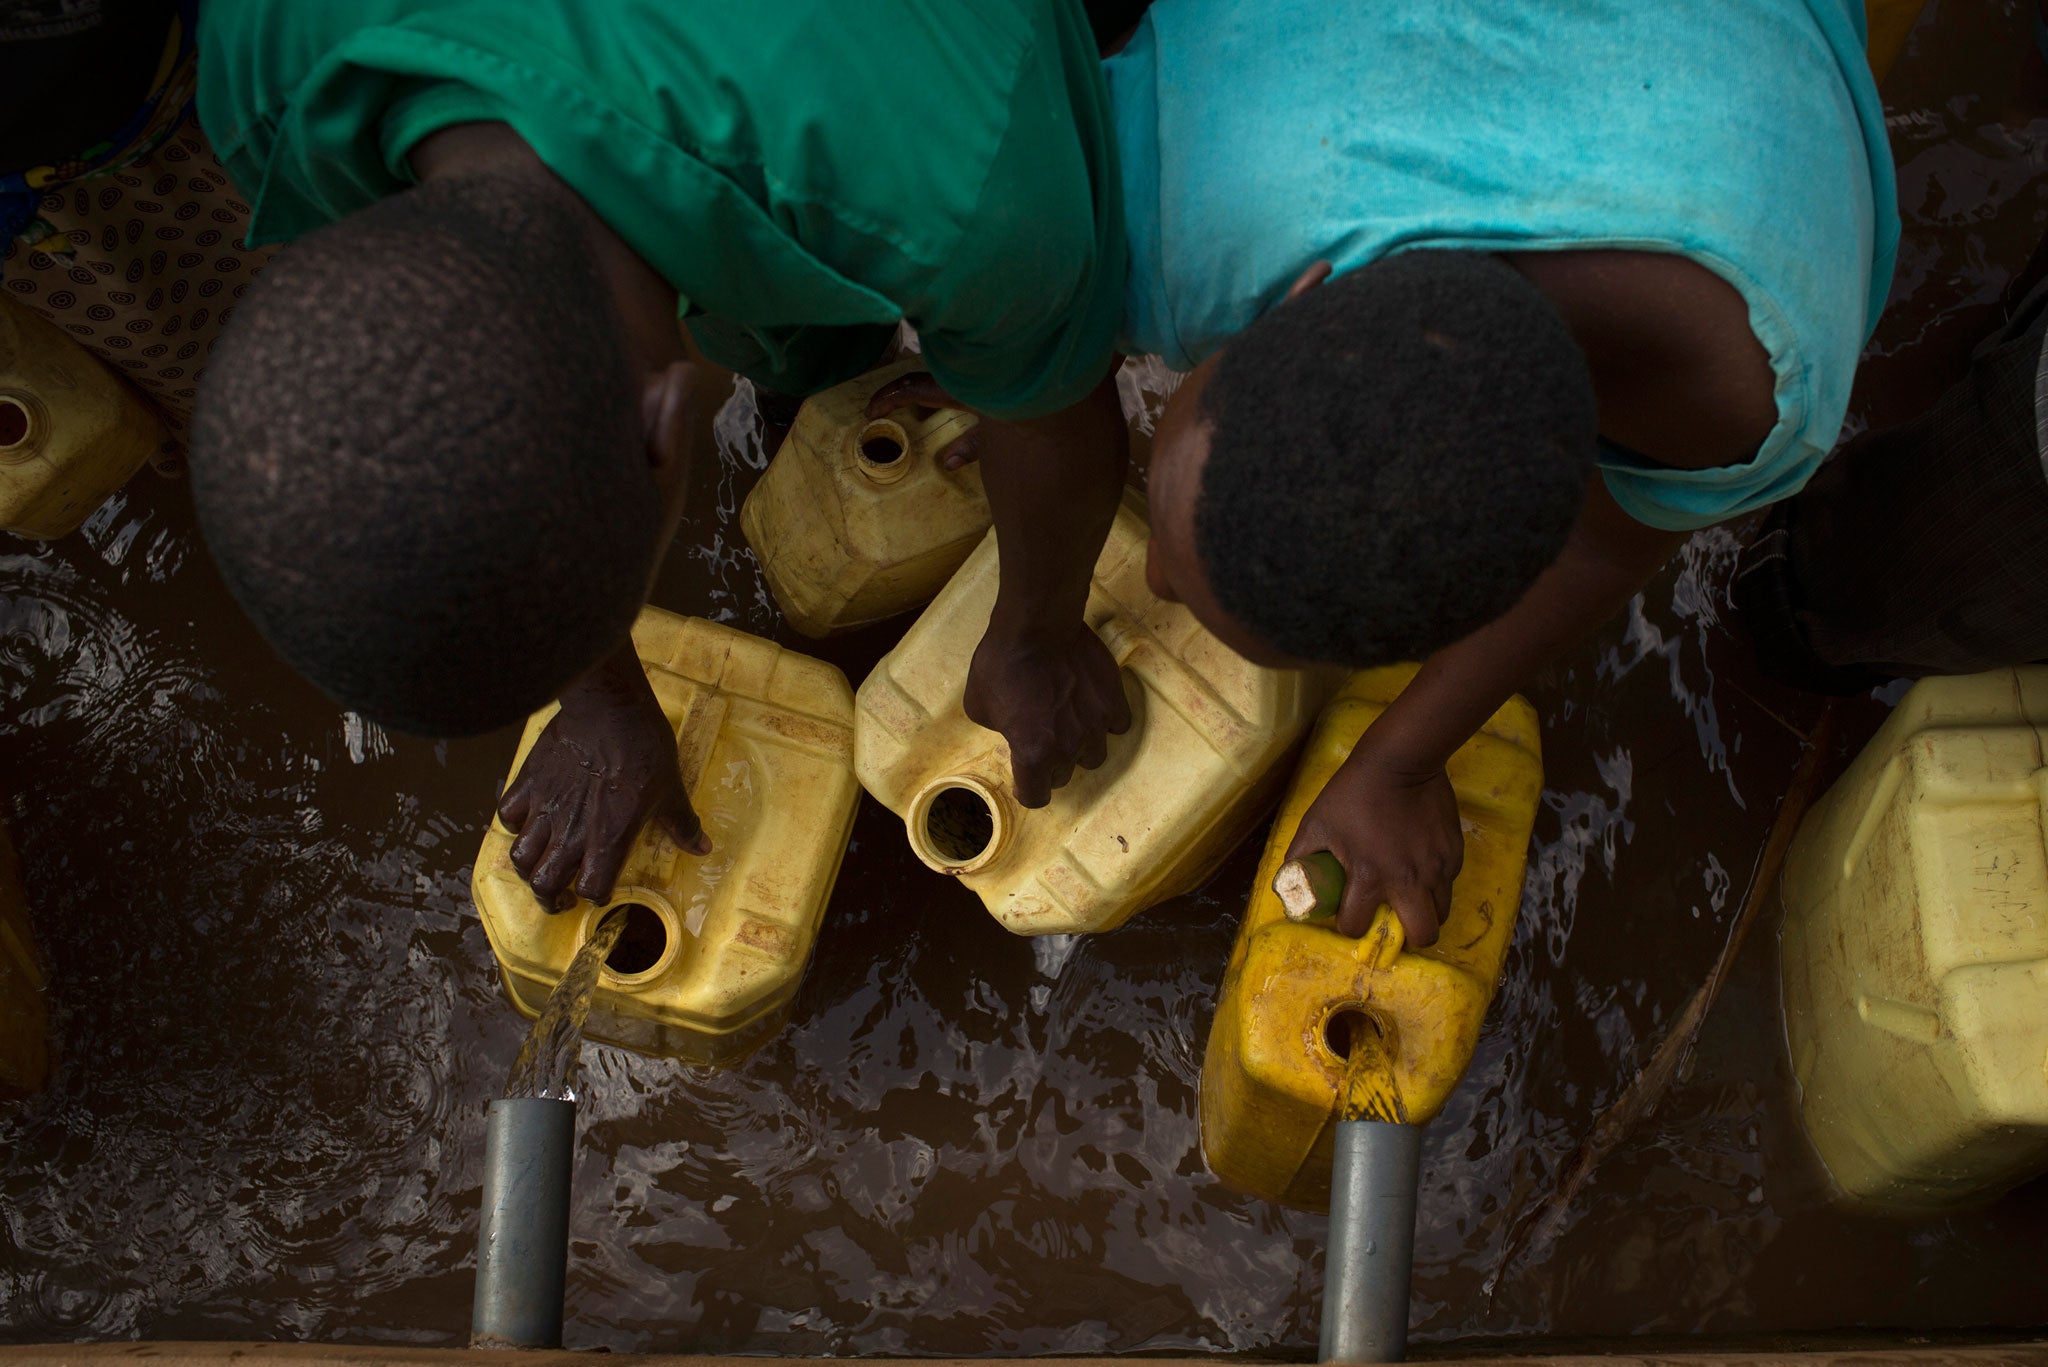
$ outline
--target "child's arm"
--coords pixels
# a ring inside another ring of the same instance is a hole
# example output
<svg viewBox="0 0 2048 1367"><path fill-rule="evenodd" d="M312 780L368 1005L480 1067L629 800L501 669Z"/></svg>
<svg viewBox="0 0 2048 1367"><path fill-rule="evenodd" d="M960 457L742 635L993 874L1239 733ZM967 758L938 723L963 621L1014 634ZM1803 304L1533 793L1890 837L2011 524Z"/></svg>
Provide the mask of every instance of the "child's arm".
<svg viewBox="0 0 2048 1367"><path fill-rule="evenodd" d="M1305 816L1288 855L1294 859L1327 848L1348 871L1337 927L1350 936L1364 935L1379 904L1391 904L1411 945L1433 944L1463 855L1457 805L1443 768L1449 759L1543 664L1590 633L1629 601L1687 537L1647 527L1623 512L1596 476L1570 539L1559 558L1504 616L1432 656L1409 687L1369 730Z"/></svg>
<svg viewBox="0 0 2048 1367"><path fill-rule="evenodd" d="M984 417L941 457L949 467L978 459L999 546L1000 586L987 629L969 665L963 702L967 717L1004 737L1010 751L1014 795L1025 808L1043 807L1076 767L1095 768L1106 756L1107 736L1126 732L1132 720L1117 660L1084 619L1092 575L1120 503L1128 457L1128 431L1119 401L1113 362L1108 373L1080 403L1046 417L1006 422ZM930 374L916 373L893 382L876 395L868 412L875 417L904 405L959 407Z"/></svg>

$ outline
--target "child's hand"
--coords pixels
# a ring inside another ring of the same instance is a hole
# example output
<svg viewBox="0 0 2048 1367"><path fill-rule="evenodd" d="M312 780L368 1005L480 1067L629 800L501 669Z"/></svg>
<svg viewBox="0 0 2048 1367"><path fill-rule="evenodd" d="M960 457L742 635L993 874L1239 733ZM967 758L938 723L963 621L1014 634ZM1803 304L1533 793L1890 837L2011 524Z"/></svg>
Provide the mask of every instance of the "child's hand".
<svg viewBox="0 0 2048 1367"><path fill-rule="evenodd" d="M1038 640L1020 640L1000 631L993 622L973 656L965 686L964 711L971 720L1004 736L1010 752L1014 793L1020 805L1035 809L1049 804L1052 792L1068 783L1076 766L1091 770L1105 762L1108 736L1127 733L1133 720L1117 661L1098 635L1079 619L1065 633Z"/></svg>
<svg viewBox="0 0 2048 1367"><path fill-rule="evenodd" d="M970 662L962 703L969 719L1002 735L1009 746L1015 797L1026 808L1044 807L1078 767L1091 770L1105 761L1109 737L1127 732L1133 720L1117 660L1084 619L1092 573L1119 505L1127 459L1127 432L1112 370L1085 399L1056 414L1012 422L983 416L939 456L949 471L978 459L1000 550L1000 587L985 633ZM961 407L929 373L915 371L884 386L869 403L871 418L908 407L936 409Z"/></svg>
<svg viewBox="0 0 2048 1367"><path fill-rule="evenodd" d="M1306 813L1286 854L1290 860L1328 849L1346 869L1346 883L1335 926L1354 939L1367 934L1379 905L1390 904L1400 921L1408 946L1433 945L1450 906L1452 884L1463 863L1463 840L1455 794L1442 768L1420 775L1398 772L1377 764L1363 744L1342 765Z"/></svg>
<svg viewBox="0 0 2048 1367"><path fill-rule="evenodd" d="M560 712L548 724L500 801L498 816L516 836L510 860L549 910L565 910L579 896L598 903L608 899L633 843L648 820L658 820L685 851L702 856L712 848L690 803L678 770L676 739L629 645L564 691Z"/></svg>

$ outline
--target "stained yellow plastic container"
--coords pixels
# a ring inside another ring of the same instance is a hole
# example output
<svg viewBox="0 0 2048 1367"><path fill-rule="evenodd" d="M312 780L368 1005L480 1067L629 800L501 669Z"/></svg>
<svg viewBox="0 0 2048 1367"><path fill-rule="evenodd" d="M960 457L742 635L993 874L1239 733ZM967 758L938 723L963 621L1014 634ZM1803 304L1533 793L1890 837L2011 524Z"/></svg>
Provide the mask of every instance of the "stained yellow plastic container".
<svg viewBox="0 0 2048 1367"><path fill-rule="evenodd" d="M998 561L993 532L863 684L858 695L856 766L865 788L905 820L912 849L925 864L972 887L1003 926L1022 935L1110 930L1140 910L1192 889L1254 827L1285 778L1285 761L1329 690L1322 676L1251 666L1208 633L1184 607L1154 598L1143 581L1147 528L1140 498L1130 492L1119 511L1095 571L1085 616L1121 664L1134 719L1128 734L1110 738L1106 763L1094 771L1078 770L1046 807L1028 811L1013 799L1007 743L967 718L961 705L967 665L987 624L997 589Z"/></svg>
<svg viewBox="0 0 2048 1367"><path fill-rule="evenodd" d="M166 436L160 419L127 385L62 330L17 301L0 294L0 529L33 539L53 539L76 529L104 500L123 485L159 447Z"/></svg>
<svg viewBox="0 0 2048 1367"><path fill-rule="evenodd" d="M582 944L611 906L638 904L645 935L627 930L645 960L636 972L602 971L585 1035L637 1050L705 1064L734 1063L780 1027L801 979L850 836L859 791L852 773L852 692L840 670L734 629L648 607L633 626L634 643L665 714L675 728L683 777L715 849L704 858L689 856L655 826L643 832L626 862L610 902L548 914L509 861L512 836L494 819L475 866L473 893L509 995L523 1015L536 1016ZM514 763L514 774L556 708L532 717Z"/></svg>
<svg viewBox="0 0 2048 1367"><path fill-rule="evenodd" d="M1398 920L1384 907L1363 939L1346 938L1329 924L1289 922L1271 885L1304 814L1361 737L1417 672L1410 664L1357 673L1344 685L1317 725L1274 824L1226 973L1206 1052L1200 1092L1200 1130L1210 1169L1235 1187L1287 1205L1326 1210L1350 1013L1363 1013L1377 1026L1394 1062L1393 1086L1411 1123L1423 1124L1442 1108L1469 1064L1502 968L1520 906L1527 849L1542 791L1539 727L1534 709L1516 696L1455 754L1446 768L1458 799L1466 852L1439 940L1427 949L1404 949Z"/></svg>
<svg viewBox="0 0 2048 1367"><path fill-rule="evenodd" d="M787 439L744 503L740 523L787 621L806 636L823 637L883 620L929 603L992 525L977 464L949 473L937 463L941 452L978 420L970 413L945 409L918 419L910 409L874 421L865 417L869 400L885 383L921 367L914 358L875 371L806 400Z"/></svg>
<svg viewBox="0 0 2048 1367"><path fill-rule="evenodd" d="M2048 1167L2048 854L2044 854L2044 801L2048 801L2048 668L2028 667L1916 683L1854 763L1806 817L1786 859L1782 969L1787 1028L1808 1135L1850 1203L1901 1212L1935 1212L1985 1201Z"/></svg>
<svg viewBox="0 0 2048 1367"><path fill-rule="evenodd" d="M48 1067L46 977L32 932L18 857L4 831L0 829L0 1098L18 1097L39 1091L46 1081Z"/></svg>

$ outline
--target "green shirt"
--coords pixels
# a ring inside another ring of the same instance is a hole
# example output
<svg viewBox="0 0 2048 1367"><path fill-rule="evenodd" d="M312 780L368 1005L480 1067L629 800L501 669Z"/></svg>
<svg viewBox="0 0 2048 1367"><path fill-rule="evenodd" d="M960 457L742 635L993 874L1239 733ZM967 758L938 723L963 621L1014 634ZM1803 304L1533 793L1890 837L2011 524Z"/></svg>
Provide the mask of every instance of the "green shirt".
<svg viewBox="0 0 2048 1367"><path fill-rule="evenodd" d="M692 331L710 356L781 392L809 392L860 371L900 319L917 328L932 372L959 401L1007 418L1053 412L1083 397L1106 371L1120 317L1126 259L1112 123L1095 46L1077 0L264 0L208 0L201 25L200 119L228 170L256 205L251 242L284 241L411 185L407 154L425 135L459 122L504 121L682 296Z"/></svg>

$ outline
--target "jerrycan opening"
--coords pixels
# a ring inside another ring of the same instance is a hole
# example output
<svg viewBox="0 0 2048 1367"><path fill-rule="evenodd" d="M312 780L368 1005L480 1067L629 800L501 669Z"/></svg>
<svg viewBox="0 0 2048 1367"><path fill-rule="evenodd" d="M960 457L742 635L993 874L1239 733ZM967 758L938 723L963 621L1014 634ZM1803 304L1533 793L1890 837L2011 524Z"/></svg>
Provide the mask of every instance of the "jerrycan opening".
<svg viewBox="0 0 2048 1367"><path fill-rule="evenodd" d="M657 978L673 963L678 924L673 912L657 897L638 888L620 889L619 894L626 899L592 911L583 933L586 940L609 913L619 909L625 913L625 926L605 960L603 977L614 987L636 987Z"/></svg>
<svg viewBox="0 0 2048 1367"><path fill-rule="evenodd" d="M0 395L0 453L11 453L14 449L27 443L33 426L29 410L21 400L11 395Z"/></svg>
<svg viewBox="0 0 2048 1367"><path fill-rule="evenodd" d="M1356 1002L1335 1008L1324 1020L1321 1041L1336 1063L1340 1073L1337 1092L1337 1118L1344 1121L1371 1121L1406 1125L1410 1116L1397 1084L1395 1031L1391 1022Z"/></svg>
<svg viewBox="0 0 2048 1367"><path fill-rule="evenodd" d="M1007 836L1000 799L982 784L971 778L959 777L935 781L914 799L906 822L913 850L924 863L938 871L951 874L974 873L994 860Z"/></svg>
<svg viewBox="0 0 2048 1367"><path fill-rule="evenodd" d="M1328 1052L1340 1062L1349 1060L1357 1029L1367 1029L1384 1040L1386 1032L1381 1022L1369 1013L1356 1007L1342 1007L1333 1011L1326 1017L1323 1028L1323 1043Z"/></svg>
<svg viewBox="0 0 2048 1367"><path fill-rule="evenodd" d="M875 419L861 429L856 440L855 459L857 465L872 482L886 484L900 479L909 469L908 454L911 442L908 432L898 423L889 419Z"/></svg>
<svg viewBox="0 0 2048 1367"><path fill-rule="evenodd" d="M625 927L606 961L606 968L619 977L634 977L649 972L659 964L667 948L669 938L667 929L657 912L643 903L633 902L621 904L627 918Z"/></svg>

